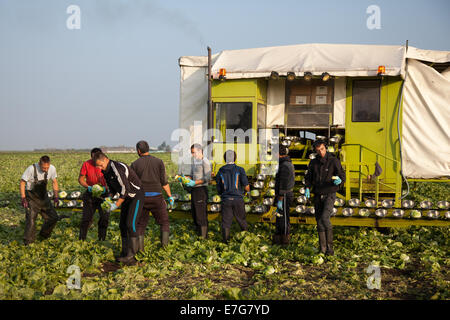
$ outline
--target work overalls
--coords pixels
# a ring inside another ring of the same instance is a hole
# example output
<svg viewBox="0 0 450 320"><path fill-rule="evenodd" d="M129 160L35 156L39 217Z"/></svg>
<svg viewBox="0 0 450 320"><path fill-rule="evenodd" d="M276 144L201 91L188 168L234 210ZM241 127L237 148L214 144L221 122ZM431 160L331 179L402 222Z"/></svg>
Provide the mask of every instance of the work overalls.
<svg viewBox="0 0 450 320"><path fill-rule="evenodd" d="M39 212L44 219L44 221L39 236L45 239L49 237L58 220L58 216L47 194L47 171L44 175L44 180L38 181L36 165L34 163L34 185L32 190L26 190L26 197L30 207L26 211L26 215L24 239L25 244L33 243L35 239L36 219Z"/></svg>

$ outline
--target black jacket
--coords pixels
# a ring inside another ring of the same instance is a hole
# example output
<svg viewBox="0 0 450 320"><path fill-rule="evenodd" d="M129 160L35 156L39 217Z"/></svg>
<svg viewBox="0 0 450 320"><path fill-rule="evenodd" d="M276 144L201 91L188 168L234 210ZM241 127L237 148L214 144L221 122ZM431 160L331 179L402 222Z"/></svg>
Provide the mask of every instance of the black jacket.
<svg viewBox="0 0 450 320"><path fill-rule="evenodd" d="M305 176L305 186L309 188L313 187L312 191L316 194L327 194L337 192L339 189L340 185L337 186L333 184L332 176L339 176L342 181L341 184L345 182L345 173L339 160L332 154L327 152L323 158L318 156L314 159L310 161L307 172Z"/></svg>
<svg viewBox="0 0 450 320"><path fill-rule="evenodd" d="M291 160L289 156L279 158L279 166L278 171L275 178L275 193L276 197L283 196L288 193L292 192L295 184L295 170Z"/></svg>
<svg viewBox="0 0 450 320"><path fill-rule="evenodd" d="M248 178L244 169L241 167L234 164L227 164L220 168L216 176L217 190L222 199L237 197L238 198L242 198L244 192L244 188L249 185Z"/></svg>
<svg viewBox="0 0 450 320"><path fill-rule="evenodd" d="M136 173L125 164L121 162L110 160L107 167L105 171L102 170L105 179L109 190L112 195L119 193L122 199L130 198L134 198L137 192L142 192L142 184Z"/></svg>

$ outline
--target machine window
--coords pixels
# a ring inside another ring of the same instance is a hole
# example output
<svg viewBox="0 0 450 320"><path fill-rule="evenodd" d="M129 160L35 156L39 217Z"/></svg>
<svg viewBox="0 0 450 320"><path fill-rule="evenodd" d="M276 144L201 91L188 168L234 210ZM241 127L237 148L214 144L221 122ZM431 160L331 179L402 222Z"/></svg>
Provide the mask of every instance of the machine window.
<svg viewBox="0 0 450 320"><path fill-rule="evenodd" d="M267 107L266 106L262 104L258 104L257 109L257 127L260 128L266 128L266 111Z"/></svg>
<svg viewBox="0 0 450 320"><path fill-rule="evenodd" d="M380 122L380 88L381 84L380 80L354 80L353 83L352 110L352 122Z"/></svg>
<svg viewBox="0 0 450 320"><path fill-rule="evenodd" d="M236 143L251 143L252 138L251 131L246 131L252 128L252 102L232 102L230 103L215 103L216 117L216 129L220 129L221 135L219 142ZM235 133L230 135L230 130ZM242 133L246 133L244 137Z"/></svg>
<svg viewBox="0 0 450 320"><path fill-rule="evenodd" d="M332 118L333 112L334 86L334 81L331 79L325 82L320 79L313 79L310 81L298 80L286 82L286 123L289 128L327 128L330 124L330 118Z"/></svg>

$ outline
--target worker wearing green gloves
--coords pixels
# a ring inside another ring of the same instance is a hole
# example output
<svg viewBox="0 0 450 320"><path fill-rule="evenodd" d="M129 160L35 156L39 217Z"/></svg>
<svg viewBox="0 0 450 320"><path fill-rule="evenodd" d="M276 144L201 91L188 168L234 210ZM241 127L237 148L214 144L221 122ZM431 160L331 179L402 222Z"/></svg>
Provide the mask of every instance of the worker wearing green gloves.
<svg viewBox="0 0 450 320"><path fill-rule="evenodd" d="M330 255L334 255L333 244L333 231L330 219L333 210L337 192L341 183L345 181L345 174L339 159L327 151L327 146L325 141L319 140L314 142L313 149L317 154L316 158L310 161L307 172L305 176L305 196L310 199L310 187L314 193L314 206L319 238L320 252Z"/></svg>
<svg viewBox="0 0 450 320"><path fill-rule="evenodd" d="M191 171L189 175L180 179L185 186L191 190L191 208L194 224L197 230L198 235L205 239L207 238L208 228L207 203L208 199L208 191L207 187L209 182L211 179L211 166L209 161L204 157L202 147L200 144L193 144L191 147L192 162L191 160Z"/></svg>
<svg viewBox="0 0 450 320"><path fill-rule="evenodd" d="M162 194L162 188L166 192L170 205L174 205L174 199L171 194L170 186L169 186L163 161L149 154L149 146L147 142L142 140L136 144L136 149L140 158L132 163L130 167L135 171L142 183L145 195L143 210L141 218L137 223L139 244L139 249L143 252L145 231L149 221L150 211L156 222L160 227L160 239L162 247L167 247L169 240L169 220L166 203Z"/></svg>
<svg viewBox="0 0 450 320"><path fill-rule="evenodd" d="M290 207L294 199L293 188L295 184L295 170L291 160L288 155L289 149L281 144L279 147L279 168L275 178L275 195L277 209L276 224L276 230L272 240L274 244L288 245L290 241Z"/></svg>

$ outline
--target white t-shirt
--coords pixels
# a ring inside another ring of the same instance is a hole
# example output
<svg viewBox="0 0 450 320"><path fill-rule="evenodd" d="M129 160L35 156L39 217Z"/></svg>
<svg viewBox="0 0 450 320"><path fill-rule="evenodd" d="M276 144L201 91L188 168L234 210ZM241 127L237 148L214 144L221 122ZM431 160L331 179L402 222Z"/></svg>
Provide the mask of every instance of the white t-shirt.
<svg viewBox="0 0 450 320"><path fill-rule="evenodd" d="M25 171L22 176L21 179L27 182L26 185L26 190L31 190L34 186L34 169L33 165L30 165ZM54 179L57 178L56 168L52 165L50 165L47 176L47 180L49 181ZM37 171L37 175L38 181L40 181L44 180L44 178L45 172L42 171L38 163L35 164Z"/></svg>

